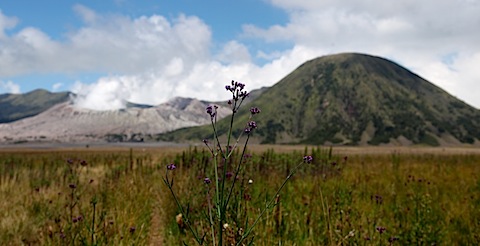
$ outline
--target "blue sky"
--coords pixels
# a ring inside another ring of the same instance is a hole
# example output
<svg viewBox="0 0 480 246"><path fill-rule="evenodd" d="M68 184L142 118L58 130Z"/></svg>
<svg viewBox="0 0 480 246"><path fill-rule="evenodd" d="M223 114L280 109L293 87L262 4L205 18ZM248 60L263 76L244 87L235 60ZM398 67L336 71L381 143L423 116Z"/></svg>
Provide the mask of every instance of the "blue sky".
<svg viewBox="0 0 480 246"><path fill-rule="evenodd" d="M224 99L228 96L223 90L223 85L233 79L247 83L247 89L271 86L304 62L319 56L343 52L360 52L389 58L403 65L457 97L480 109L480 31L480 0L402 0L398 1L382 0L357 1L353 0L273 0L215 1L180 0L176 1L142 0L61 0L28 1L24 0L7 0L0 2L0 93L21 93L40 88L56 91L75 91L79 96L75 102L82 107L101 109L121 108L127 100L138 103L157 104L176 96L192 97L208 100Z"/></svg>

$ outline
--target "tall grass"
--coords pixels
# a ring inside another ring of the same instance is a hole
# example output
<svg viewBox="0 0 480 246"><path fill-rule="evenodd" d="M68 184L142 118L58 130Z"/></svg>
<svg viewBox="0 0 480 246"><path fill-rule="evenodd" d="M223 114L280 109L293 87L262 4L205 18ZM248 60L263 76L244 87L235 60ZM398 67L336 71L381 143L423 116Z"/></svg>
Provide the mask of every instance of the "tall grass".
<svg viewBox="0 0 480 246"><path fill-rule="evenodd" d="M273 150L257 151L253 148L245 163L245 171L237 181L239 185L233 194L241 198L232 203L232 213L240 221L244 218L255 218L284 179L298 161L298 156L312 155L315 162L298 171L275 200L276 206L263 216L253 234L256 245L438 245L480 245L480 154L401 153L353 154L347 158L335 149L312 148L283 152ZM179 211L162 181L166 165L172 161L176 164L174 189L183 194L182 201L189 204L188 213L202 221L205 215L200 212L208 205L202 180L205 166L213 165L209 149L191 147L182 151L149 150L25 152L0 152L0 245L62 245L159 245L180 245L184 242L193 243L186 228L175 221ZM231 224L224 229L226 245L236 235ZM240 153L235 153L233 158L239 158ZM87 165L80 165L83 159Z"/></svg>

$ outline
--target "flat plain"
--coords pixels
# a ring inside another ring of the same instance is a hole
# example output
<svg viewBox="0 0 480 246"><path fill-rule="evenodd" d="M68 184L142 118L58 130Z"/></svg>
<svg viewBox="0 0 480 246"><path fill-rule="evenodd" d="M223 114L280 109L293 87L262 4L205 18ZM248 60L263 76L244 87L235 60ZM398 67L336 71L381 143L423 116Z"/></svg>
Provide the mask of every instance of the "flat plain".
<svg viewBox="0 0 480 246"><path fill-rule="evenodd" d="M276 199L275 206L262 217L253 234L256 245L480 245L480 148L468 147L333 147L270 145L250 145L246 151L248 155L237 178L238 188L233 192L231 220L225 228L226 243L235 245L242 232L256 217L294 166L301 162L304 155L313 155L313 163L303 165L287 183ZM151 146L147 145L105 146L53 146L47 147L29 146L0 148L0 244L5 245L121 245L180 245L184 242L195 245L190 233L178 219L178 209L162 179L167 175L166 165L173 163L178 167L168 175L174 179L174 190L189 212L189 217L198 233L207 234L209 226L203 213L208 206L209 186L203 183L204 177L212 177L212 154L202 146ZM227 168L234 169L238 163L234 161ZM241 153L237 150L235 160L239 160ZM212 244L206 239L205 244Z"/></svg>

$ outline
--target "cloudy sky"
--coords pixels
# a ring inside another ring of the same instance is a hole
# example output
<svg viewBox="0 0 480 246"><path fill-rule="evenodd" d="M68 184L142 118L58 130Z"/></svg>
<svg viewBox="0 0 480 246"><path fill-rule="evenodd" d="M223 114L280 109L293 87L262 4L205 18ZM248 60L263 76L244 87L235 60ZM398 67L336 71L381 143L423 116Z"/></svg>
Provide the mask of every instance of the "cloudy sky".
<svg viewBox="0 0 480 246"><path fill-rule="evenodd" d="M99 109L121 108L125 101L150 104L158 104L176 96L192 97L208 100L226 99L224 85L232 80L244 82L249 90L273 85L304 62L320 56L344 52L360 52L388 58L406 67L464 101L480 109L480 0L252 0L236 1L214 0L46 0L38 1L16 0L1 0L0 5L0 93L23 93L39 88L55 91L73 91L79 94L78 106Z"/></svg>

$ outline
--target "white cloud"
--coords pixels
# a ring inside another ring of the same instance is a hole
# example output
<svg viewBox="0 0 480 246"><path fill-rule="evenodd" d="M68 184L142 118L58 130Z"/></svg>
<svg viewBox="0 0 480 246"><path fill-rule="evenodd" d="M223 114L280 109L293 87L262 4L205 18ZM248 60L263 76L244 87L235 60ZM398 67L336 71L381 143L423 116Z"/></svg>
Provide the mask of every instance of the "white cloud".
<svg viewBox="0 0 480 246"><path fill-rule="evenodd" d="M262 28L252 25L247 25L243 27L246 36L262 39L266 42L290 41L295 43L295 47L318 51L310 55L315 56L343 52L359 52L382 56L392 59L398 62L468 103L480 108L480 87L478 83L480 75L478 54L480 53L480 33L477 29L480 24L480 0L435 0L415 1L411 0L397 1L368 0L364 1L349 0L341 1L327 0L321 1L299 0L269 0L272 4L284 9L290 16L289 22L284 25L276 25L266 28ZM443 57L455 54L449 61L442 61Z"/></svg>
<svg viewBox="0 0 480 246"><path fill-rule="evenodd" d="M134 74L156 70L164 66L174 57L178 57L187 62L184 63L185 68L191 67L194 61L207 59L209 55L209 46L211 42L211 32L208 26L197 17L181 15L171 21L162 16L144 16L134 19L125 16L113 15L106 16L98 15L93 11L82 5L77 5L73 8L80 14L85 22L85 26L66 35L64 40L54 40L38 29L27 27L12 35L0 40L0 45L3 49L0 53L0 77L9 77L32 73L74 73L89 72L123 74ZM5 18L0 12L0 20Z"/></svg>
<svg viewBox="0 0 480 246"><path fill-rule="evenodd" d="M226 63L250 63L251 59L250 54L247 47L237 41L229 41L224 46L217 58L219 60Z"/></svg>
<svg viewBox="0 0 480 246"><path fill-rule="evenodd" d="M76 13L82 18L84 22L89 23L94 23L97 19L97 14L92 10L80 4L76 4L73 8Z"/></svg>
<svg viewBox="0 0 480 246"><path fill-rule="evenodd" d="M5 82L0 80L0 93L6 93L19 94L20 92L20 87L19 85L14 83L11 81L9 81Z"/></svg>
<svg viewBox="0 0 480 246"><path fill-rule="evenodd" d="M14 17L10 17L3 15L3 14L0 8L0 40L3 38L5 38L5 34L4 31L8 29L14 28L17 24L18 23L18 19Z"/></svg>
<svg viewBox="0 0 480 246"><path fill-rule="evenodd" d="M64 84L62 83L56 83L52 85L52 91L56 92L57 91L61 88L62 88Z"/></svg>
<svg viewBox="0 0 480 246"><path fill-rule="evenodd" d="M218 53L212 53L212 31L199 17L182 15L172 19L157 15L139 17L134 19L120 15L102 15L82 5L75 5L74 10L84 22L84 27L66 34L62 40L53 39L39 29L28 27L6 36L4 30L16 26L17 19L0 15L0 77L11 77L27 74L44 73L79 74L86 72L106 75L95 81L78 81L71 89L79 95L76 100L79 106L100 109L122 108L126 101L151 104L157 104L176 96L194 97L207 100L227 99L223 86L233 79L246 83L249 90L274 84L305 61L319 56L341 52L362 52L389 58L405 66L463 100L480 108L480 83L480 72L477 68L480 64L480 32L476 30L480 22L480 4L478 0L433 0L417 1L347 0L343 1L333 0L316 1L304 0L269 0L272 4L284 9L289 15L289 23L262 28L246 24L240 37L247 41L231 40L221 45ZM258 39L254 42L273 43L277 42L292 43L293 47L285 50L255 49L248 45L248 38ZM253 64L251 52L257 57L266 61L263 65Z"/></svg>

